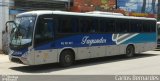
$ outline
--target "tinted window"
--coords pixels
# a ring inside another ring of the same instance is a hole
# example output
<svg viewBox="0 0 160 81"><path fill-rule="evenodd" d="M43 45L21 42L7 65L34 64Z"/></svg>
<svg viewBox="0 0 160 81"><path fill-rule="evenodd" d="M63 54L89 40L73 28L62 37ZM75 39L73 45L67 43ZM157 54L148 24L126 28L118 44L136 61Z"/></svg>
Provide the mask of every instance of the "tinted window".
<svg viewBox="0 0 160 81"><path fill-rule="evenodd" d="M74 33L78 31L78 25L79 27L78 23L79 25L79 21L77 17L64 15L65 16L57 16L58 25L57 30L58 28L58 33Z"/></svg>
<svg viewBox="0 0 160 81"><path fill-rule="evenodd" d="M131 20L130 23L130 31L133 32L143 32L142 29L143 29L143 25L142 21L136 20Z"/></svg>
<svg viewBox="0 0 160 81"><path fill-rule="evenodd" d="M143 21L143 32L151 32L151 23L148 21Z"/></svg>
<svg viewBox="0 0 160 81"><path fill-rule="evenodd" d="M115 32L115 20L106 20L107 29L106 32Z"/></svg>
<svg viewBox="0 0 160 81"><path fill-rule="evenodd" d="M58 32L61 33L72 33L73 31L72 27L71 26L71 19L70 18L66 16L61 16L63 17L59 17L58 20Z"/></svg>
<svg viewBox="0 0 160 81"><path fill-rule="evenodd" d="M80 32L87 33L91 32L92 27L91 29L91 23L92 23L90 18L86 18L82 17L79 22L80 30Z"/></svg>
<svg viewBox="0 0 160 81"><path fill-rule="evenodd" d="M92 32L99 32L99 22L98 18L93 18L91 21L91 28L92 26L91 31Z"/></svg>
<svg viewBox="0 0 160 81"><path fill-rule="evenodd" d="M36 29L35 38L35 44L38 45L46 43L53 40L54 36L54 27L53 18L40 18L38 21Z"/></svg>
<svg viewBox="0 0 160 81"><path fill-rule="evenodd" d="M121 19L117 19L116 30L117 33L129 32L129 21L127 20Z"/></svg>
<svg viewBox="0 0 160 81"><path fill-rule="evenodd" d="M151 28L151 32L156 32L156 21L152 21L150 22L151 26L150 24Z"/></svg>
<svg viewBox="0 0 160 81"><path fill-rule="evenodd" d="M100 20L100 32L104 33L104 31L105 33L107 29L107 25L105 20Z"/></svg>
<svg viewBox="0 0 160 81"><path fill-rule="evenodd" d="M101 32L110 33L115 32L115 20L105 19L101 20L100 21L100 30Z"/></svg>
<svg viewBox="0 0 160 81"><path fill-rule="evenodd" d="M73 32L77 33L78 31L79 25L79 21L78 17L71 17L71 27L73 31Z"/></svg>

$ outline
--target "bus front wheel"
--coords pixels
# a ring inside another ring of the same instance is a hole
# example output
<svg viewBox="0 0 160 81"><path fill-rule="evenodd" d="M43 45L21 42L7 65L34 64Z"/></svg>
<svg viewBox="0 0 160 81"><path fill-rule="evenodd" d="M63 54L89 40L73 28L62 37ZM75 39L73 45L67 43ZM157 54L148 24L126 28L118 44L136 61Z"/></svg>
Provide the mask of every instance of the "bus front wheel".
<svg viewBox="0 0 160 81"><path fill-rule="evenodd" d="M135 49L133 45L128 45L126 49L126 53L125 56L128 57L133 57L135 53Z"/></svg>
<svg viewBox="0 0 160 81"><path fill-rule="evenodd" d="M74 56L72 51L68 50L64 50L64 52L63 50L60 56L60 61L59 59L60 66L65 67L71 66L73 64L74 60Z"/></svg>

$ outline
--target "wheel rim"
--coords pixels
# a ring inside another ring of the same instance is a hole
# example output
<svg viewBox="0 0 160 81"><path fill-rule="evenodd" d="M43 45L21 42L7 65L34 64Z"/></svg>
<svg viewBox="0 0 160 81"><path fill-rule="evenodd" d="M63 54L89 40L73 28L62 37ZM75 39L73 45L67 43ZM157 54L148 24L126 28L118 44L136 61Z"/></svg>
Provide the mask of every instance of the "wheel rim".
<svg viewBox="0 0 160 81"><path fill-rule="evenodd" d="M132 48L128 48L127 52L128 54L132 54Z"/></svg>
<svg viewBox="0 0 160 81"><path fill-rule="evenodd" d="M130 46L129 48L128 46L127 53L130 57L131 56L133 55L133 50L134 52L133 47Z"/></svg>
<svg viewBox="0 0 160 81"><path fill-rule="evenodd" d="M65 61L66 63L70 63L71 61L71 56L70 55L66 55L65 57Z"/></svg>

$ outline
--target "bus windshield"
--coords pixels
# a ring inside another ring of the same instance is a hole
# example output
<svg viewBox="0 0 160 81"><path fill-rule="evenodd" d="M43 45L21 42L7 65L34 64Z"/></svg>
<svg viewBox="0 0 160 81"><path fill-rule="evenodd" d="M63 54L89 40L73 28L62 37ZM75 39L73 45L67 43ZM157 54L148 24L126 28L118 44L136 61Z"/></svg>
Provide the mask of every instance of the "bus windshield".
<svg viewBox="0 0 160 81"><path fill-rule="evenodd" d="M36 18L37 17L33 17L31 16L29 17L17 17L14 22L15 22L15 25L17 26L13 27L12 25L13 29L11 30L10 45L14 47L27 45L27 46L31 44L33 31L34 25Z"/></svg>

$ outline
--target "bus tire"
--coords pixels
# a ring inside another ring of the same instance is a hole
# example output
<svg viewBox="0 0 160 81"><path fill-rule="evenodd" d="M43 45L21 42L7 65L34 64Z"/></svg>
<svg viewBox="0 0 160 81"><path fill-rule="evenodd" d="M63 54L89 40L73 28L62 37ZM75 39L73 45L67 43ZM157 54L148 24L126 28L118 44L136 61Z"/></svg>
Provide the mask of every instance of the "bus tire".
<svg viewBox="0 0 160 81"><path fill-rule="evenodd" d="M128 45L126 49L126 53L125 56L128 57L133 57L135 53L135 49L133 45Z"/></svg>
<svg viewBox="0 0 160 81"><path fill-rule="evenodd" d="M59 62L60 66L65 67L71 66L74 62L74 53L70 50L65 50L61 52L60 58Z"/></svg>

